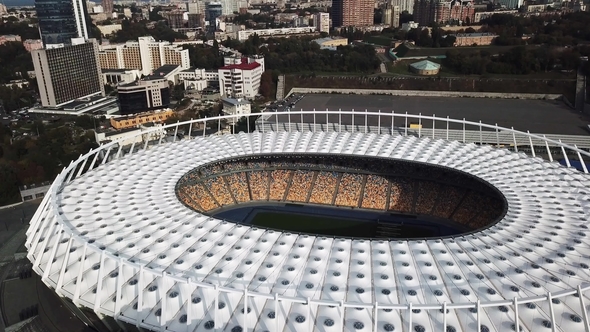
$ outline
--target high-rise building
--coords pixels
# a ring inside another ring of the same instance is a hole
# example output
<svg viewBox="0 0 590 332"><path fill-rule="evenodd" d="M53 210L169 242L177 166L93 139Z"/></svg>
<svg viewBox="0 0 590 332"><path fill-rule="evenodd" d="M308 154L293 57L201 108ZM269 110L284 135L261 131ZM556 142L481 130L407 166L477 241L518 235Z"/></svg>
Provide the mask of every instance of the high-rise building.
<svg viewBox="0 0 590 332"><path fill-rule="evenodd" d="M319 12L314 14L314 24L318 32L329 32L330 26L330 17L329 13L328 13Z"/></svg>
<svg viewBox="0 0 590 332"><path fill-rule="evenodd" d="M431 0L416 0L414 4L414 8L413 15L414 19L419 25L424 26L429 25L434 22L435 10L436 3Z"/></svg>
<svg viewBox="0 0 590 332"><path fill-rule="evenodd" d="M35 0L35 6L42 40L45 46L60 44L69 44L72 38L81 37L88 40L88 35L86 23L87 13L85 0Z"/></svg>
<svg viewBox="0 0 590 332"><path fill-rule="evenodd" d="M100 68L97 59L98 45L95 39L90 39L86 42L81 38L72 39L71 45L37 50L31 52L42 105L46 107L58 107L76 99L98 95L104 96L104 87Z"/></svg>
<svg viewBox="0 0 590 332"><path fill-rule="evenodd" d="M508 9L519 9L522 5L523 7L524 1L522 0L500 0L500 2L499 3L504 6Z"/></svg>
<svg viewBox="0 0 590 332"><path fill-rule="evenodd" d="M193 1L195 0L192 1L187 3L187 9L189 14L204 14L204 8L205 10L204 3L200 1Z"/></svg>
<svg viewBox="0 0 590 332"><path fill-rule="evenodd" d="M225 15L231 15L235 12L239 12L239 10L238 1L234 0L220 0L222 7L222 14Z"/></svg>
<svg viewBox="0 0 590 332"><path fill-rule="evenodd" d="M203 15L194 13L196 14L189 13L188 16L187 28L194 29L194 28L198 28L203 26Z"/></svg>
<svg viewBox="0 0 590 332"><path fill-rule="evenodd" d="M399 6L400 8L400 13L406 11L410 14L412 14L414 10L414 0L392 0L391 3L392 6Z"/></svg>
<svg viewBox="0 0 590 332"><path fill-rule="evenodd" d="M174 11L163 12L162 15L167 21L170 28L175 29L185 28L184 27L184 13L185 12L176 10Z"/></svg>
<svg viewBox="0 0 590 332"><path fill-rule="evenodd" d="M419 0L415 2L414 15L414 20L422 26L430 25L434 22L441 24L457 24L465 22L470 23L475 21L475 8L471 1L446 1L424 0Z"/></svg>
<svg viewBox="0 0 590 332"><path fill-rule="evenodd" d="M391 4L387 4L383 11L383 24L386 24L393 28L395 28L399 27L400 23L400 15L401 11L399 6L392 6Z"/></svg>
<svg viewBox="0 0 590 332"><path fill-rule="evenodd" d="M332 0L332 10L331 14L333 27L360 27L373 25L374 15L374 0Z"/></svg>
<svg viewBox="0 0 590 332"><path fill-rule="evenodd" d="M103 12L107 14L107 17L110 17L114 9L113 0L102 0L102 2Z"/></svg>
<svg viewBox="0 0 590 332"><path fill-rule="evenodd" d="M164 65L177 65L184 69L188 69L190 66L189 51L182 49L182 47L172 45L168 42L157 42L153 37L140 37L137 42L134 41L128 42L124 45L120 45L113 48L100 51L98 55L101 69L137 69L141 70L143 75L147 75L151 74L153 70Z"/></svg>
<svg viewBox="0 0 590 332"><path fill-rule="evenodd" d="M206 4L205 13L205 19L208 23L210 30L216 31L215 30L217 29L217 25L216 20L218 17L222 15L222 4L218 2L209 2Z"/></svg>

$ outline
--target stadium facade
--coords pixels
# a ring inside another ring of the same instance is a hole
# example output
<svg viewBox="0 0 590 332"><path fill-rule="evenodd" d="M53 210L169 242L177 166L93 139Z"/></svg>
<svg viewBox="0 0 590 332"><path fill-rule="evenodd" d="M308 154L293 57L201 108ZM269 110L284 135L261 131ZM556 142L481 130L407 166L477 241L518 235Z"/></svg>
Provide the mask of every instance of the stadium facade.
<svg viewBox="0 0 590 332"><path fill-rule="evenodd" d="M380 125L377 133L368 133L362 124L346 132L337 124L313 131L272 131L208 136L200 135L177 141L177 131L187 127L190 134L194 122L212 121L220 127L225 116L168 126L175 133L173 142L155 141L123 147L114 142L93 150L68 166L58 177L31 221L26 244L34 271L81 316L99 316L110 329L172 331L485 331L587 331L590 280L588 226L590 199L589 179L584 162L582 172L552 161L559 150L569 167L571 158L589 158L589 153L551 140L544 140L547 151L517 152L512 149L432 138ZM189 208L177 198L179 181L194 169L225 160L271 154L325 155L391 159L446 167L477 177L497 189L506 200L506 210L498 221L472 232L447 237L400 240L329 237L267 229L224 221ZM544 138L495 126L466 124L509 133L527 142ZM392 116L404 118L417 116L372 113L389 125ZM331 112L337 118L351 112ZM544 153L550 161L538 158Z"/></svg>

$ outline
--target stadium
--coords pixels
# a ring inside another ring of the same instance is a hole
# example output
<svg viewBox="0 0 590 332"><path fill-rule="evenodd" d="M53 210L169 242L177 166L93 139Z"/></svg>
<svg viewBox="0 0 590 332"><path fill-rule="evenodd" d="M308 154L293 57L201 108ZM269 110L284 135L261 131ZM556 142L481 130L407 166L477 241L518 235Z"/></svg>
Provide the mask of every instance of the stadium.
<svg viewBox="0 0 590 332"><path fill-rule="evenodd" d="M445 118L395 114L363 113L377 118L377 127L359 123L343 127L341 119L353 113L320 111L327 123L314 123L310 130L294 130L291 126L247 133L207 135L205 128L218 126L232 115L169 125L174 138L124 147L113 141L75 160L59 175L31 221L26 244L34 270L84 322L110 330L143 331L416 331L588 331L590 252L588 244L589 180L584 160L590 153L554 140L502 127ZM446 130L409 130L393 124L425 119L446 124ZM449 123L463 125L462 140L449 127ZM511 147L498 143L502 135L516 143ZM180 140L177 133L187 127L189 135ZM480 137L479 144L466 142L466 137ZM204 131L195 136L192 128L200 124ZM582 172L570 166L575 160L581 163ZM552 161L563 157L567 166Z"/></svg>

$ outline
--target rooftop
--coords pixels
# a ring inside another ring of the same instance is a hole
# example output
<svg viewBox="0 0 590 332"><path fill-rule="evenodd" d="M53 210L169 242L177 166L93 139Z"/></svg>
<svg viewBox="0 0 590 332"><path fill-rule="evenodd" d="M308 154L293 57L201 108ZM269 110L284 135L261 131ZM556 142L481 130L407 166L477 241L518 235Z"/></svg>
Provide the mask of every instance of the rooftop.
<svg viewBox="0 0 590 332"><path fill-rule="evenodd" d="M438 64L428 60L423 60L418 62L410 64L410 66L416 69L421 70L435 70L440 69L440 64Z"/></svg>
<svg viewBox="0 0 590 332"><path fill-rule="evenodd" d="M139 128L135 127L132 127L128 128L105 132L105 138L108 137L116 135L122 134L139 130Z"/></svg>
<svg viewBox="0 0 590 332"><path fill-rule="evenodd" d="M233 106L246 105L250 104L250 102L248 100L239 98L238 99L230 98L222 98L222 102L225 103L233 105Z"/></svg>
<svg viewBox="0 0 590 332"><path fill-rule="evenodd" d="M321 44L332 41L336 40L347 39L345 38L337 38L326 37L322 38L314 39L313 42L314 42L321 45Z"/></svg>
<svg viewBox="0 0 590 332"><path fill-rule="evenodd" d="M254 61L250 63L248 63L248 59L246 58L242 58L242 63L240 64L234 64L221 67L218 69L229 70L233 69L246 70L252 70L261 66L260 65L259 63Z"/></svg>
<svg viewBox="0 0 590 332"><path fill-rule="evenodd" d="M114 120L118 121L122 121L130 119L135 119L139 117L155 115L155 114L167 112L169 110L164 110L166 111L151 111L129 115L120 116L114 117Z"/></svg>
<svg viewBox="0 0 590 332"><path fill-rule="evenodd" d="M310 94L305 96L292 108L296 110L302 109L310 111L314 109L347 110L378 112L377 111L392 113L392 111L417 115L433 115L458 119L464 119L476 122L480 120L485 123L495 123L499 125L533 133L538 133L560 135L574 135L589 136L586 126L590 121L590 117L582 115L572 110L562 102L549 100L503 99L433 97L411 96L406 97L398 96L345 95L339 94ZM313 115L309 114L303 117L305 123L313 123ZM378 123L376 117L368 117L369 125L376 126ZM279 122L287 122L289 118L284 114L277 113L279 117ZM432 121L423 121L424 128L432 128ZM351 121L350 117L343 117L342 123L350 125ZM442 122L436 122L436 128L446 128L446 124ZM292 122L301 122L301 116L292 116ZM275 123L274 116L267 120Z"/></svg>
<svg viewBox="0 0 590 332"><path fill-rule="evenodd" d="M520 307L508 303L536 301L536 305L521 310L522 331L542 328L544 318L561 331L576 331L583 325L584 299L588 300L588 288L578 288L578 298L571 296L587 275L581 263L588 253L586 229L588 225L587 174L505 149L409 136L356 133L279 131L266 133L197 137L160 148L130 152L122 164L121 160L90 170L80 177L59 177L55 185L64 190L49 194L45 205L32 221L28 241L35 272L52 271L44 281L52 286L61 281L64 296L74 298L77 278L83 274L85 285L80 297L83 303L97 303L99 310L124 321L147 328L160 327L160 322L167 322L170 331L186 331L187 323L177 318L188 312L198 324L210 320L211 310L184 311L203 307L223 309L216 319L221 325L232 327L243 317L253 323L292 331L339 324L330 330L385 331L406 329L399 317L413 317L414 321L428 326L428 331L442 330L443 319L432 318L426 311L443 310L453 331L469 331L477 317L475 310L444 310L447 304L467 304L470 308L479 309L479 300L489 308L482 316L490 331L507 331ZM235 224L196 213L177 213L184 208L175 196L176 181L187 172L187 165L194 167L228 158L261 154L291 153L293 151L322 152L420 161L453 168L486 180L504 193L512 212L497 227L456 239L437 239L418 241L398 241L321 237ZM407 302L428 306L435 310L406 310ZM114 200L108 194L120 189L126 201ZM132 309L140 294L145 294L142 310ZM423 281L425 274L437 276L436 285ZM136 279L119 271L144 271ZM246 313L252 304L252 316L235 317L243 308ZM76 176L76 163L64 172ZM125 218L130 226L122 228L120 218ZM432 262L432 268L425 272L424 262ZM93 211L100 213L94 217L81 217ZM91 162L94 156L88 154L83 161ZM256 303L264 303L264 309L257 310ZM133 205L143 216L126 207ZM154 294L162 294L165 306ZM136 287L117 287L135 282ZM498 309L498 300L508 304ZM281 310L268 315L276 305ZM155 239L162 239L162 243L154 246ZM136 184L141 189L127 191ZM54 250L45 251L50 242ZM121 215L113 215L116 206ZM116 255L124 247L125 255ZM382 310L382 304L394 312ZM338 311L327 306L341 306ZM59 227L65 232L52 232ZM532 248L528 253L519 248ZM99 153L111 148L103 146ZM216 326L214 320L206 326Z"/></svg>
<svg viewBox="0 0 590 332"><path fill-rule="evenodd" d="M161 78L163 78L167 76L180 67L181 66L175 65L164 65L154 70L152 74L147 76L148 79Z"/></svg>

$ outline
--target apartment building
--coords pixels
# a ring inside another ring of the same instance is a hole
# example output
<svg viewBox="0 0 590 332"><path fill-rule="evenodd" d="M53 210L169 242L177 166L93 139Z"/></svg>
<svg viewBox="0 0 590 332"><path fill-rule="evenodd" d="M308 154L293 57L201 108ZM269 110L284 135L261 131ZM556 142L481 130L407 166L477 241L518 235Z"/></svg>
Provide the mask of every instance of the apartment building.
<svg viewBox="0 0 590 332"><path fill-rule="evenodd" d="M137 42L133 41L128 42L124 45L120 45L113 48L104 50L99 52L99 61L102 69L137 69L141 70L143 75L148 75L152 73L154 69L158 68L164 65L177 65L184 69L188 69L190 66L189 51L182 49L182 47L173 45L169 42L155 41L154 37L148 36L146 37L140 37Z"/></svg>
<svg viewBox="0 0 590 332"><path fill-rule="evenodd" d="M243 98L253 98L258 94L261 76L264 71L264 65L252 58L242 58L240 64L230 64L218 69L219 77L219 81L220 93L222 97ZM262 59L263 64L264 59Z"/></svg>

